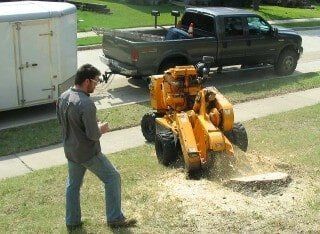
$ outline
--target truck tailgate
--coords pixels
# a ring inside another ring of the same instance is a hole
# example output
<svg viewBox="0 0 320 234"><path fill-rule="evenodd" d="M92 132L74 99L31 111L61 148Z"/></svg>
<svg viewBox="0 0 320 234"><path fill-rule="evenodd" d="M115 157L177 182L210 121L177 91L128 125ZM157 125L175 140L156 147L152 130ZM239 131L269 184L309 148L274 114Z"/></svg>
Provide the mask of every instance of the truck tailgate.
<svg viewBox="0 0 320 234"><path fill-rule="evenodd" d="M104 34L103 37L103 52L106 57L120 61L124 63L131 64L131 51L133 48L132 42L126 39L111 35L112 34Z"/></svg>

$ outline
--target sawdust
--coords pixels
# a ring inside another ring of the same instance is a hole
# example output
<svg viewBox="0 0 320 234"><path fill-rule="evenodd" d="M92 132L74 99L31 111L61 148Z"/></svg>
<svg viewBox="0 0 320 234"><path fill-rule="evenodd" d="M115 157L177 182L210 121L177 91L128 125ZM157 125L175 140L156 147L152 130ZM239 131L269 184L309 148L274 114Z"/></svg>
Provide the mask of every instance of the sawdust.
<svg viewBox="0 0 320 234"><path fill-rule="evenodd" d="M289 230L297 232L306 230L313 231L320 230L318 222L314 221L314 225L310 225L311 219L305 220L309 211L306 206L306 201L311 193L312 187L303 178L292 174L293 180L287 187L279 187L266 192L266 190L241 192L227 187L223 185L224 181L233 176L246 175L252 175L257 173L274 171L279 170L278 163L275 159L267 158L261 158L254 151L249 154L237 152L238 157L236 161L228 160L223 156L217 159L215 169L206 177L196 180L188 180L183 170L173 170L168 177L162 183L163 191L159 194L160 200L165 198L172 197L179 198L182 202L183 211L181 219L186 220L193 220L196 226L193 230L204 233L215 232L254 232L258 231L266 232L284 230Z"/></svg>

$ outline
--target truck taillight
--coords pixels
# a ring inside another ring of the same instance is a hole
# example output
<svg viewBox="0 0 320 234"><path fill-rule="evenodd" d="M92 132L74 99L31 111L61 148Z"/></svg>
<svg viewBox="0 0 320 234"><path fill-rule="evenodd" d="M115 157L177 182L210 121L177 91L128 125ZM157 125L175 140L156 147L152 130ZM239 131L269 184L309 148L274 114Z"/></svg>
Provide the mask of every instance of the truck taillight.
<svg viewBox="0 0 320 234"><path fill-rule="evenodd" d="M139 54L138 50L134 49L132 49L131 52L131 58L132 62L137 62L139 58Z"/></svg>

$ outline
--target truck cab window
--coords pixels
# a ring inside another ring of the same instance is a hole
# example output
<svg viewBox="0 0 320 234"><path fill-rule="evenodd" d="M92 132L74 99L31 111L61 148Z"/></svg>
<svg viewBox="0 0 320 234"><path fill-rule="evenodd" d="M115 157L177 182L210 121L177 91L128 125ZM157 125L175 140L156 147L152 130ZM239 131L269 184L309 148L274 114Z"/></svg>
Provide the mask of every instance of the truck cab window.
<svg viewBox="0 0 320 234"><path fill-rule="evenodd" d="M193 37L202 37L215 36L215 30L214 17L207 15L194 13L192 12L189 12L185 13L181 21L181 25L183 30L187 31L189 27L189 26L192 22L194 26L194 32L195 36Z"/></svg>
<svg viewBox="0 0 320 234"><path fill-rule="evenodd" d="M260 35L265 35L269 33L271 28L269 24L260 18L258 17L247 17L247 21L248 25L249 35L255 35L253 36Z"/></svg>
<svg viewBox="0 0 320 234"><path fill-rule="evenodd" d="M224 32L225 36L228 37L243 36L243 29L242 18L240 17L225 17L224 20L224 27L225 25Z"/></svg>
<svg viewBox="0 0 320 234"><path fill-rule="evenodd" d="M186 12L183 16L181 20L181 25L183 29L188 30L188 28L191 22L192 23L196 25L198 24L198 17L196 13L190 12Z"/></svg>

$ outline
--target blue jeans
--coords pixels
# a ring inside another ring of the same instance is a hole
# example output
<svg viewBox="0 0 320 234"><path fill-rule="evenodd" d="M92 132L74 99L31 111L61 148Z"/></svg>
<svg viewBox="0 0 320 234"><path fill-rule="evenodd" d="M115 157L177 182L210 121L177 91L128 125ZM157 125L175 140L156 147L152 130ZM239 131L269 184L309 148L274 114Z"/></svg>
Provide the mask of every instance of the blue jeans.
<svg viewBox="0 0 320 234"><path fill-rule="evenodd" d="M96 175L105 185L106 214L107 221L113 221L124 218L121 208L121 183L120 174L108 159L101 153L97 156L95 156L87 162L79 164L68 160L68 174L66 189L66 225L75 225L81 223L80 192L80 188L82 184L84 175L87 169Z"/></svg>

